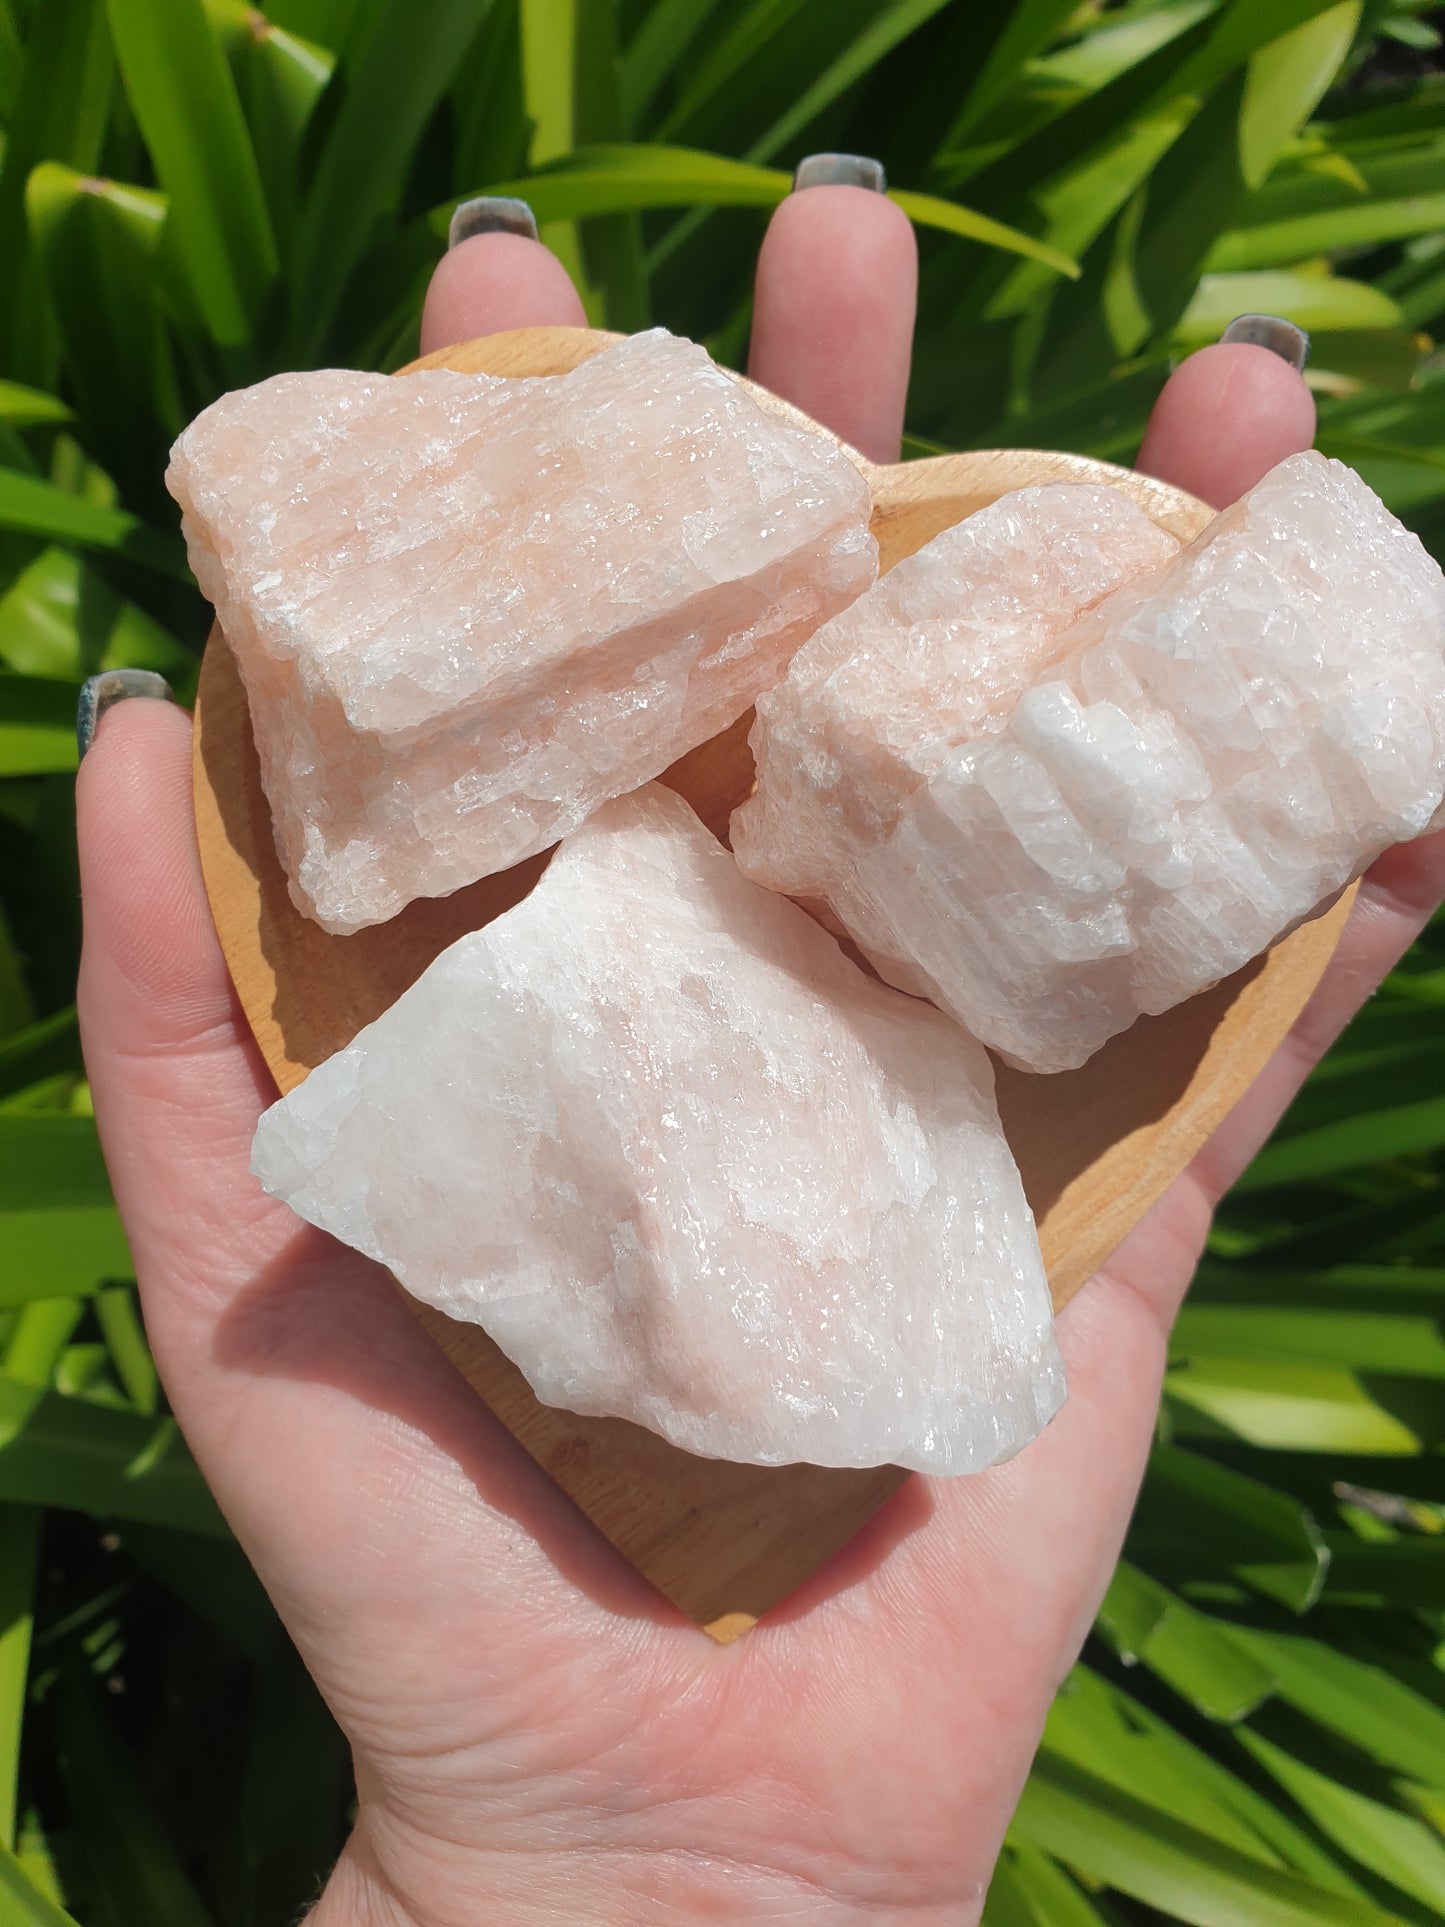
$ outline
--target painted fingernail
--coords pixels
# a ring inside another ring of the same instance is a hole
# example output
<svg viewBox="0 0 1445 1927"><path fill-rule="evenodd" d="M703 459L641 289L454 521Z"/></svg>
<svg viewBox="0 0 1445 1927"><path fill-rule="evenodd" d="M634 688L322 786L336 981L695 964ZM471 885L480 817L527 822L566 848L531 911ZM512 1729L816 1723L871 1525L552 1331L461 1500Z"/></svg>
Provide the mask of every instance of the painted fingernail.
<svg viewBox="0 0 1445 1927"><path fill-rule="evenodd" d="M821 153L805 157L796 168L793 183L794 192L825 185L851 185L881 193L886 191L886 178L884 168L878 160L864 156L842 153Z"/></svg>
<svg viewBox="0 0 1445 1927"><path fill-rule="evenodd" d="M1246 314L1235 318L1225 329L1220 338L1223 343L1261 346L1278 355L1298 371L1303 371L1308 358L1310 343L1309 335L1293 323L1283 318L1265 314Z"/></svg>
<svg viewBox="0 0 1445 1927"><path fill-rule="evenodd" d="M86 680L79 693L76 726L79 755L83 758L91 746L101 719L108 710L120 701L135 698L169 701L173 699L173 692L165 678L154 672L136 669L120 669L101 672Z"/></svg>
<svg viewBox="0 0 1445 1927"><path fill-rule="evenodd" d="M452 214L448 238L448 249L476 235L497 232L513 233L534 240L538 238L537 222L529 204L524 199L501 196L483 196L459 203Z"/></svg>

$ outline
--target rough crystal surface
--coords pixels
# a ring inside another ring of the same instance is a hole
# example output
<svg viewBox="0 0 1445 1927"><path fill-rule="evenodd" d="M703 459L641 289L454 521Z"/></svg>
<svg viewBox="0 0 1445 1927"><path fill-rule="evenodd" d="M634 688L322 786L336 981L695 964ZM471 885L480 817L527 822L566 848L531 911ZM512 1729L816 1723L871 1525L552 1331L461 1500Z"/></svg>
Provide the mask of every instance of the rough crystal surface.
<svg viewBox="0 0 1445 1927"><path fill-rule="evenodd" d="M694 345L655 330L600 353L568 375L518 380L431 370L400 378L333 370L281 375L215 402L178 440L166 480L181 506L193 569L218 613L245 680L279 850L298 906L340 933L388 918L418 895L442 895L549 846L608 798L630 790L733 721L780 676L801 641L875 579L867 483L836 444L762 407Z"/></svg>
<svg viewBox="0 0 1445 1927"><path fill-rule="evenodd" d="M998 1124L988 1057L942 1015L871 980L794 904L749 882L681 800L656 784L606 806L560 847L534 893L511 913L451 946L392 1008L262 1118L252 1169L303 1216L386 1264L415 1296L487 1329L549 1405L634 1419L701 1455L764 1463L899 1464L945 1474L974 1470L1017 1451L1052 1417L1065 1392L1039 1247L1016 1167Z"/></svg>
<svg viewBox="0 0 1445 1927"><path fill-rule="evenodd" d="M1286 460L1174 559L1146 566L1016 661L1007 625L964 626L949 646L949 676L983 690L978 710L947 708L941 730L926 719L932 690L945 680L933 661L915 670L886 579L840 620L867 640L851 671L877 695L884 721L869 734L865 700L850 709L847 725L869 738L848 767L861 792L847 820L793 837L789 811L813 778L808 756L830 753L839 727L825 700L808 691L809 663L832 650L836 624L820 633L758 715L759 796L733 820L742 865L774 887L825 899L889 978L926 994L1013 1062L1044 1072L1075 1066L1143 1012L1160 1012L1238 969L1314 911L1390 843L1422 833L1438 815L1445 783L1445 581L1429 556L1350 468L1306 453ZM915 557L919 621L974 608L979 571L958 565L958 547L942 568ZM1041 513L1045 489L995 506L1038 521L1019 540L1022 599L1057 568L1055 529ZM904 666L894 683L868 669L893 651Z"/></svg>

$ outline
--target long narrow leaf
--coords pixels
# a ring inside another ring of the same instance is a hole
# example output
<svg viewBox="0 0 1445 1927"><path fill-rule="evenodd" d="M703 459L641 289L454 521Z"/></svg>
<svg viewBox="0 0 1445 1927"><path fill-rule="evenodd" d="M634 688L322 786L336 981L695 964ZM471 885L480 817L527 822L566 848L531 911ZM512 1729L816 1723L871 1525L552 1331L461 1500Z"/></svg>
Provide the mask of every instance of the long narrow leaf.
<svg viewBox="0 0 1445 1927"><path fill-rule="evenodd" d="M160 9L150 0L108 0L110 21L129 97L169 203L169 219L192 292L214 341L236 347L250 338L279 262L257 162L226 60L203 0L170 0Z"/></svg>
<svg viewBox="0 0 1445 1927"><path fill-rule="evenodd" d="M1040 1756L1015 1816L1011 1833L1019 1840L1059 1857L1079 1871L1197 1927L1372 1927L1402 1927L1399 1917L1256 1862L1064 1762Z"/></svg>
<svg viewBox="0 0 1445 1927"><path fill-rule="evenodd" d="M298 230L292 271L293 333L302 354L310 357L327 331L374 223L395 204L401 167L485 13L474 0L386 0L356 63L339 71L345 94L323 148Z"/></svg>
<svg viewBox="0 0 1445 1927"><path fill-rule="evenodd" d="M541 222L639 209L698 205L772 207L792 191L790 174L694 150L665 147L602 146L580 150L554 166L521 179L491 186L487 192L526 197ZM1063 276L1077 275L1077 264L1059 251L968 208L926 194L895 190L890 195L917 224L951 233L1036 260ZM451 213L450 203L428 216L434 234L443 236Z"/></svg>
<svg viewBox="0 0 1445 1927"><path fill-rule="evenodd" d="M179 582L191 580L181 544L152 530L137 517L123 510L94 504L42 480L0 468L0 527L115 553Z"/></svg>

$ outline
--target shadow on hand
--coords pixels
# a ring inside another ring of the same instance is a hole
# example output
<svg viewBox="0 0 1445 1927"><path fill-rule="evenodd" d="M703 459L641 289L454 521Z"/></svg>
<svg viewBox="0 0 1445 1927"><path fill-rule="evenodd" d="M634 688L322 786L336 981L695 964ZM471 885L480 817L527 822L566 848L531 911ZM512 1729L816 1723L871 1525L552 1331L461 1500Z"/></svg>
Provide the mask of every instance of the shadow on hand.
<svg viewBox="0 0 1445 1927"><path fill-rule="evenodd" d="M300 1223L295 1237L234 1301L216 1330L217 1357L229 1369L328 1384L419 1433L460 1468L488 1509L506 1515L530 1536L565 1579L609 1614L676 1626L679 1612L724 1642L736 1637L809 1580L799 1606L772 1616L791 1619L860 1582L932 1513L929 1484L890 1466L852 1472L803 1465L769 1468L698 1458L625 1421L565 1414L540 1405L520 1374L479 1328L460 1325L406 1297L384 1270ZM448 1333L447 1355L422 1331Z"/></svg>

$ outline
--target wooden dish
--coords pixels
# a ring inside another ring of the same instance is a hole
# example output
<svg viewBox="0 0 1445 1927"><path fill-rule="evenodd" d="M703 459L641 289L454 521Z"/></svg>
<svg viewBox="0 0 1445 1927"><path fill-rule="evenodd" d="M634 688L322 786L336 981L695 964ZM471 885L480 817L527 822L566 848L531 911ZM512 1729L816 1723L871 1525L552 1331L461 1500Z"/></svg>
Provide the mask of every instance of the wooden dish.
<svg viewBox="0 0 1445 1927"><path fill-rule="evenodd" d="M1056 1306L1065 1304L1194 1155L1288 1030L1328 962L1348 909L1348 897L1243 972L1162 1017L1142 1020L1076 1071L1046 1078L999 1069L1000 1110L1037 1219ZM683 1611L719 1640L734 1639L838 1550L908 1475L896 1469L759 1468L694 1458L626 1421L582 1418L541 1406L518 1371L480 1330L409 1300L435 1341L519 1441L627 1558ZM203 869L217 928L246 1016L283 1093L390 1005L446 945L508 909L526 894L546 863L541 857L443 898L417 902L389 923L345 937L330 936L293 908L274 847L243 687L219 627L205 652L196 711L195 800ZM860 462L875 493L873 522L885 570L945 528L1016 487L1054 479L1102 480L1124 489L1162 526L1188 539L1212 513L1196 500L1151 479L1074 455L1009 451L961 454L890 467ZM519 330L452 347L415 365L516 376L565 372L615 339L584 329ZM719 834L754 780L745 719L681 760L664 777Z"/></svg>

